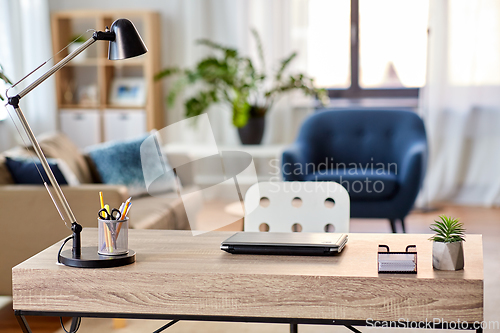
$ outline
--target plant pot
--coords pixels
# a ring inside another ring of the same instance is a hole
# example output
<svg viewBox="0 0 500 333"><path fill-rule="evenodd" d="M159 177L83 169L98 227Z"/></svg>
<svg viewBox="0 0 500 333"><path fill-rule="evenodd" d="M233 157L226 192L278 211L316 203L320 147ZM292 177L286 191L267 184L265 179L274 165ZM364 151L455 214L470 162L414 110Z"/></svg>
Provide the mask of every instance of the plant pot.
<svg viewBox="0 0 500 333"><path fill-rule="evenodd" d="M463 269L464 265L463 242L462 241L458 242L449 243L437 242L433 242L433 268L440 270L459 270Z"/></svg>
<svg viewBox="0 0 500 333"><path fill-rule="evenodd" d="M253 117L249 118L248 123L244 127L238 128L238 131L241 142L244 145L259 145L262 140L265 127L265 117L263 116L261 117Z"/></svg>

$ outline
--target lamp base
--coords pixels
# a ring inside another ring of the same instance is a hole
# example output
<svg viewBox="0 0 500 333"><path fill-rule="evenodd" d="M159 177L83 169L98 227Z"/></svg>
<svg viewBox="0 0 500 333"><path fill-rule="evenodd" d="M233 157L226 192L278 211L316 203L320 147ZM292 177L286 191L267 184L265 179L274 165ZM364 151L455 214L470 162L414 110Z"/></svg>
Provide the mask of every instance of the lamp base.
<svg viewBox="0 0 500 333"><path fill-rule="evenodd" d="M82 268L104 268L117 267L127 265L135 262L136 255L135 251L131 250L126 254L113 256L99 255L97 251L97 247L82 247L80 258L73 258L72 250L66 250L62 252L59 258L59 262L67 266Z"/></svg>

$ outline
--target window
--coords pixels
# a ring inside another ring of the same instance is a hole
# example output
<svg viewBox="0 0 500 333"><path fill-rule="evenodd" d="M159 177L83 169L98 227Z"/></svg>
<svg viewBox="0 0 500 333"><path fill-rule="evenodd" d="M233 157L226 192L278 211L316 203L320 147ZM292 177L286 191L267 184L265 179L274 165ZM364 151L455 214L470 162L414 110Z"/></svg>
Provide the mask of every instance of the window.
<svg viewBox="0 0 500 333"><path fill-rule="evenodd" d="M351 85L350 56L350 0L344 0L337 1L327 0L313 0L309 2L308 23L308 42L307 49L308 71L315 79L317 84L322 87L333 88L341 88L346 89Z"/></svg>
<svg viewBox="0 0 500 333"><path fill-rule="evenodd" d="M424 0L309 0L308 63L309 73L315 78L318 85L329 89L329 97L359 98L368 97L418 97L418 88L425 85L427 49L428 1Z"/></svg>

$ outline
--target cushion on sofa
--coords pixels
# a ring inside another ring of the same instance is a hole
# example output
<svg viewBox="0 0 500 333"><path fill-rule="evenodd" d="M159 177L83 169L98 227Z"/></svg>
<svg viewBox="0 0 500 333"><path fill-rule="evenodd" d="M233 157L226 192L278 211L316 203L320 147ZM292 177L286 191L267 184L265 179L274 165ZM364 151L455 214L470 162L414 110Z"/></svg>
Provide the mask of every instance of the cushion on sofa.
<svg viewBox="0 0 500 333"><path fill-rule="evenodd" d="M43 181L39 173L39 171L46 182L49 182L47 175L40 162L30 158L26 159L5 157L5 164L9 170L16 184L43 184ZM52 160L48 160L49 166L57 181L61 185L66 185L68 184L56 161Z"/></svg>
<svg viewBox="0 0 500 333"><path fill-rule="evenodd" d="M147 194L162 193L175 190L176 186L172 171L172 177L160 177L165 174L164 167L171 171L171 168L165 159L159 160L160 153L157 152L157 146L152 139L154 134L133 139L121 141L114 141L96 145L89 147L87 151L103 183L107 184L126 185L131 195L136 196ZM159 182L153 182L156 178ZM166 176L170 176L169 172Z"/></svg>
<svg viewBox="0 0 500 333"><path fill-rule="evenodd" d="M166 194L155 196L148 195L133 199L129 215L130 221L130 227L137 229L161 229L184 230L190 230L189 222L185 211L183 202L178 196L176 192L171 192Z"/></svg>
<svg viewBox="0 0 500 333"><path fill-rule="evenodd" d="M0 156L0 185L3 185L14 184L14 181L8 168L6 164L5 163L5 156L1 155Z"/></svg>
<svg viewBox="0 0 500 333"><path fill-rule="evenodd" d="M19 147L15 147L0 154L0 185L7 185L16 184L5 162L5 158L8 157L16 158L21 157L27 158L34 155L24 148Z"/></svg>
<svg viewBox="0 0 500 333"><path fill-rule="evenodd" d="M103 182L100 176L96 166L92 159L88 154L89 153L84 153L84 158L89 168L91 175L92 179L92 183L102 184Z"/></svg>
<svg viewBox="0 0 500 333"><path fill-rule="evenodd" d="M76 176L79 182L83 184L93 183L91 173L85 159L79 149L72 143L68 137L61 133L56 133L54 134L39 135L38 140L41 148L47 158L51 158L62 159ZM34 150L31 146L29 150Z"/></svg>
<svg viewBox="0 0 500 333"><path fill-rule="evenodd" d="M115 184L126 185L131 195L137 195L146 193L141 164L140 153L140 147L146 136L131 140L117 141L109 142L92 146L86 149L96 168L101 179L104 184Z"/></svg>

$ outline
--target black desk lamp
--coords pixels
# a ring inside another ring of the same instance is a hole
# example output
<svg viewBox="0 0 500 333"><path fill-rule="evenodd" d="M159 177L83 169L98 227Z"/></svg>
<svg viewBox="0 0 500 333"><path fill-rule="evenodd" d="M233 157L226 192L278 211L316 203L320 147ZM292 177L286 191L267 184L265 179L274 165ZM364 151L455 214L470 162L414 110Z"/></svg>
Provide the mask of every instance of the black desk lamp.
<svg viewBox="0 0 500 333"><path fill-rule="evenodd" d="M67 64L71 60L98 40L109 41L108 59L113 60L125 59L141 55L148 51L145 45L132 22L126 19L119 19L112 23L111 29L103 31L97 31L82 45L64 58L18 94L12 97L8 97L8 102L14 109L36 153L63 208L64 213L71 223L73 245L71 250L64 251L58 256L58 261L68 266L93 268L122 266L135 262L135 252L130 250L128 254L116 256L105 256L97 254L97 247L81 248L81 235L82 227L77 221L42 151L36 138L19 106L19 101L31 91ZM66 223L64 216L53 197L46 182L44 183L62 219Z"/></svg>

